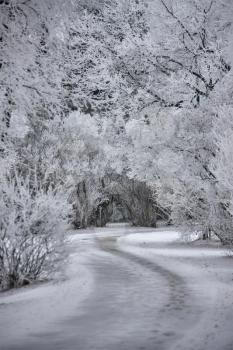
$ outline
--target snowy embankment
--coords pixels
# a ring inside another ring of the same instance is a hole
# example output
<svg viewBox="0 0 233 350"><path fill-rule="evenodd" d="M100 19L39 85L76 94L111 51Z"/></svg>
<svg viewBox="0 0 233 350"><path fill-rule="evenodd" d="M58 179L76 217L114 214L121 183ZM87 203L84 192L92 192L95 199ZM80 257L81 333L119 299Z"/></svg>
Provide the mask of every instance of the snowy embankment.
<svg viewBox="0 0 233 350"><path fill-rule="evenodd" d="M204 241L198 240L199 235L194 233L187 236L183 235L182 233L171 228L170 230L165 229L153 230L149 232L132 233L125 236L123 236L118 239L118 243L124 246L151 248L156 249L156 255L160 255L174 257L196 257L198 258L208 256L216 257L229 255L229 251L221 246L220 242L215 240L211 241Z"/></svg>

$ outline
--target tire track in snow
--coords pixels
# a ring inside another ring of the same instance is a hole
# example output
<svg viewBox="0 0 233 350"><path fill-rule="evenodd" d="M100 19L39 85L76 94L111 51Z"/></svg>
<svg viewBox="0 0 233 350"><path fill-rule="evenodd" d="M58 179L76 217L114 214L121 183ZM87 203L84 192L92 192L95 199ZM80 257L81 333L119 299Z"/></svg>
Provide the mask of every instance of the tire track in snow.
<svg viewBox="0 0 233 350"><path fill-rule="evenodd" d="M156 275L162 277L167 284L167 288L169 295L168 303L160 306L160 310L157 310L157 316L160 321L160 326L157 338L161 338L161 344L164 343L164 337L167 337L165 350L172 349L175 343L181 341L184 336L184 332L188 333L200 318L200 310L195 308L192 304L195 299L193 293L187 284L184 278L158 263L125 250L122 250L117 244L116 238L97 238L97 242L101 250L115 255L149 270L154 274L152 277L156 278ZM160 350L160 346L155 348ZM157 341L155 345L160 344Z"/></svg>

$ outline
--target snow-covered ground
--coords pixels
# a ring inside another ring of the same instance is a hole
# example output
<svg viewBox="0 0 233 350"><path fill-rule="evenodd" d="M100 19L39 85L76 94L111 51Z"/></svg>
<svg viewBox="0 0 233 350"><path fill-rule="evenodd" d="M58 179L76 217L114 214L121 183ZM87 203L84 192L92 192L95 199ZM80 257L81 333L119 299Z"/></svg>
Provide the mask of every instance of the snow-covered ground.
<svg viewBox="0 0 233 350"><path fill-rule="evenodd" d="M56 329L56 322L60 319L66 318L75 313L75 308L87 299L90 292L93 288L93 277L86 265L88 254L79 253L80 249L77 245L77 240L72 240L72 251L68 245L71 253L67 262L67 267L61 280L56 279L48 283L26 287L2 293L0 297L0 349L6 348L8 349L15 348L17 349L21 342L28 341L36 335L51 329Z"/></svg>
<svg viewBox="0 0 233 350"><path fill-rule="evenodd" d="M229 256L228 251L224 249L216 242L210 245L197 242L185 242L179 232L171 229L162 229L135 228L125 225L112 225L104 229L93 229L70 232L68 247L71 253L63 279L39 286L29 287L5 293L0 296L0 350L38 350L58 350L195 350L233 350L232 322L233 318L233 261Z"/></svg>

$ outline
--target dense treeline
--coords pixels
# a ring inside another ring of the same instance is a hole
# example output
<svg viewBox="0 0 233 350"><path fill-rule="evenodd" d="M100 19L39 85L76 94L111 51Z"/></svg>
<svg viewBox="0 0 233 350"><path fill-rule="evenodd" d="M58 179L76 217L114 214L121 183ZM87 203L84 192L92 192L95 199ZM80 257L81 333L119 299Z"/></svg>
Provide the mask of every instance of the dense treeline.
<svg viewBox="0 0 233 350"><path fill-rule="evenodd" d="M213 232L225 243L232 243L233 208L232 155L233 148L231 46L233 4L227 0L215 1L197 0L175 1L158 0L153 2L130 0L114 1L50 0L9 0L0 2L0 212L0 276L2 288L12 287L46 275L56 265L58 254L62 254L65 225L72 224L78 229L92 225L101 226L114 219L115 208L119 216L138 225L156 226L157 217L181 225L186 225L207 235Z"/></svg>

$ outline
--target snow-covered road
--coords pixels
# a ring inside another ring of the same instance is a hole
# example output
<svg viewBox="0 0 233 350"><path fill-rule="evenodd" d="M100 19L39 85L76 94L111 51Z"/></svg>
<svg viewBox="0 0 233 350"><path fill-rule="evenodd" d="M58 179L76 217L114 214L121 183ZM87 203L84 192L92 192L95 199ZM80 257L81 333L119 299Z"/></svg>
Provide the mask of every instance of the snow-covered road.
<svg viewBox="0 0 233 350"><path fill-rule="evenodd" d="M101 230L92 230L72 235L69 244L72 249L71 257L63 280L38 287L31 287L8 293L3 293L0 297L0 350L6 350L141 350L233 350L233 260L226 256L226 251L217 247L195 246L180 241L180 235L173 231L140 229L118 226Z"/></svg>

